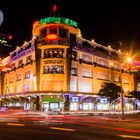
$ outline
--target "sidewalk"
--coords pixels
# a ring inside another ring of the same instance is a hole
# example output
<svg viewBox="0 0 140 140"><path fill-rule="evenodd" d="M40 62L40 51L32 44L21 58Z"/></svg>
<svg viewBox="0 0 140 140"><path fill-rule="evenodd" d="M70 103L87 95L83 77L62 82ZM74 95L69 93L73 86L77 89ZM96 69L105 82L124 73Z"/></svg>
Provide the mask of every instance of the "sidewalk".
<svg viewBox="0 0 140 140"><path fill-rule="evenodd" d="M63 115L78 116L82 116L98 118L103 120L112 121L116 121L131 122L135 122L140 123L140 111L126 112L124 114L124 119L122 119L122 113L120 112L102 112L100 111L96 112L98 111L94 112L82 112L78 111L80 112L64 112L60 113Z"/></svg>
<svg viewBox="0 0 140 140"><path fill-rule="evenodd" d="M65 111L57 112L58 111L54 112L52 111L48 112L36 111L27 110L29 111L21 110L9 110L9 112L16 114L21 114L21 115L23 114L28 116L29 115L33 115L35 117L52 116L51 117L55 116L53 117L59 116L57 117L65 116L82 117L90 117L103 120L110 121L116 121L131 122L140 123L140 110L138 111L132 111L124 112L124 119L125 117L124 121L122 118L122 113L120 112L115 112L111 111L113 112L107 111L93 111L95 112L91 111L71 111L63 112Z"/></svg>

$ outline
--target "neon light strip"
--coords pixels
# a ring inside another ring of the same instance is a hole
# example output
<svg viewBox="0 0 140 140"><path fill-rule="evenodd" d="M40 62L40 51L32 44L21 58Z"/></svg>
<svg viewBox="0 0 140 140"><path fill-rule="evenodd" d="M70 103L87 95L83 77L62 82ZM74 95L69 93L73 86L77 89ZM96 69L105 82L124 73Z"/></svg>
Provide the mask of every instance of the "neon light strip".
<svg viewBox="0 0 140 140"><path fill-rule="evenodd" d="M40 20L40 24L53 23L59 23L68 24L72 26L77 27L77 22L76 22L72 20L67 18L53 17L47 17L49 18L45 18Z"/></svg>

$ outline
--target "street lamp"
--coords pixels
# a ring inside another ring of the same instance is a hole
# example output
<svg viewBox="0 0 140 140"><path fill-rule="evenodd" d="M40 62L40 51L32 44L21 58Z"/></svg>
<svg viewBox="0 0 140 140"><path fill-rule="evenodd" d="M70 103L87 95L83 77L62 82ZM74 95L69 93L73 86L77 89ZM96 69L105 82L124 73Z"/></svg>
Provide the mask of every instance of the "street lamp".
<svg viewBox="0 0 140 140"><path fill-rule="evenodd" d="M122 87L122 71L121 69L121 73L119 77L121 90L120 96L121 98L121 106L122 116L122 120L126 119L125 118L124 111L124 97Z"/></svg>
<svg viewBox="0 0 140 140"><path fill-rule="evenodd" d="M121 90L120 96L121 98L121 106L122 116L122 120L126 119L125 118L124 109L124 95L123 90L122 86L123 88L122 83L122 71L121 69L121 73L119 77ZM128 57L127 60L127 61L130 67L130 63L132 59L130 58L132 57Z"/></svg>
<svg viewBox="0 0 140 140"><path fill-rule="evenodd" d="M131 61L131 57L128 57L127 60L128 63L132 62Z"/></svg>

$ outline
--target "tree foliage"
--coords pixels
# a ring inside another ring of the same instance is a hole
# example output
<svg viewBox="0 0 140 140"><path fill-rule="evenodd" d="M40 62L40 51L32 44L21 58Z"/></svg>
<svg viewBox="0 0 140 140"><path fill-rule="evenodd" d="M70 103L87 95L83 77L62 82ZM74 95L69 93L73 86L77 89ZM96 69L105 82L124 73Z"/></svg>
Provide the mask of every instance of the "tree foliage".
<svg viewBox="0 0 140 140"><path fill-rule="evenodd" d="M34 102L34 109L36 110L40 110L40 106L39 97L38 95Z"/></svg>
<svg viewBox="0 0 140 140"><path fill-rule="evenodd" d="M134 75L134 82L135 88L134 88L136 91L138 83L140 83L140 69L137 70L137 71L133 73Z"/></svg>
<svg viewBox="0 0 140 140"><path fill-rule="evenodd" d="M70 100L68 95L65 96L64 107L64 111L69 111L70 104Z"/></svg>
<svg viewBox="0 0 140 140"><path fill-rule="evenodd" d="M133 91L129 93L133 96L132 97L137 99L140 100L140 91Z"/></svg>
<svg viewBox="0 0 140 140"><path fill-rule="evenodd" d="M104 84L100 90L99 89L98 95L102 97L109 97L110 101L111 102L119 97L119 93L121 93L123 91L120 86L115 85L117 84L111 83L106 83L108 82L104 83Z"/></svg>

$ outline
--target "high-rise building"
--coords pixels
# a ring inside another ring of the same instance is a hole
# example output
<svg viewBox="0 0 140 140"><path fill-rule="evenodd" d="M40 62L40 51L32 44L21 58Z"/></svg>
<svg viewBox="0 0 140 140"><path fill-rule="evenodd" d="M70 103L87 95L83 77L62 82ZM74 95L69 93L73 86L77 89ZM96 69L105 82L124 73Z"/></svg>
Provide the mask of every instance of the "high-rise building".
<svg viewBox="0 0 140 140"><path fill-rule="evenodd" d="M51 110L59 110L66 109L74 111L81 110L105 110L109 109L109 103L107 99L101 100L97 94L99 90L105 82L112 82L117 85L121 85L126 93L130 91L134 90L134 83L133 74L130 74L128 66L122 61L123 54L120 52L92 41L82 38L80 29L78 27L76 22L68 18L52 17L48 17L35 22L33 28L33 37L30 42L25 42L22 46L11 52L9 56L2 61L7 63L9 67L3 69L4 74L3 89L1 93L1 97L3 101L3 105L18 107L24 107L24 109L41 109L46 111ZM120 103L116 104L116 109L120 109ZM123 83L120 83L120 75ZM131 109L130 105L128 109Z"/></svg>
<svg viewBox="0 0 140 140"><path fill-rule="evenodd" d="M7 34L0 33L0 59L2 59L8 56L9 54L12 50L12 44L11 46L10 42L12 38L12 36L10 35L5 35Z"/></svg>
<svg viewBox="0 0 140 140"><path fill-rule="evenodd" d="M1 71L2 68L6 66L3 65L5 65L1 60L7 57L8 55L9 57L9 53L12 51L12 47L10 43L12 38L12 36L10 35L5 34L1 33L0 34L0 91L3 89L1 89L3 86L3 82L2 84L3 78L3 73Z"/></svg>

